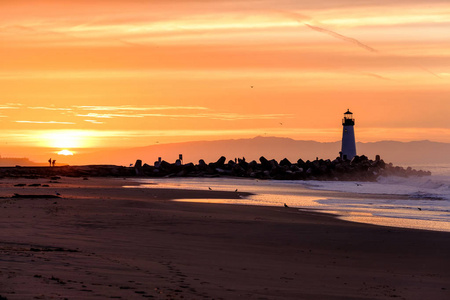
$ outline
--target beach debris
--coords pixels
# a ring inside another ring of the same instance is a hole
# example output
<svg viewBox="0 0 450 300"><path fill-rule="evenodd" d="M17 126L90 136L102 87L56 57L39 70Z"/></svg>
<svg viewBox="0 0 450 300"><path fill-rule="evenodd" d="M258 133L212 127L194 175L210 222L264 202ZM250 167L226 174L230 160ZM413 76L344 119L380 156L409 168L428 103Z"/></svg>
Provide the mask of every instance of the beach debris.
<svg viewBox="0 0 450 300"><path fill-rule="evenodd" d="M422 210L419 206L417 209L421 211Z"/></svg>
<svg viewBox="0 0 450 300"><path fill-rule="evenodd" d="M55 195L58 196L62 195L61 194L55 191Z"/></svg>
<svg viewBox="0 0 450 300"><path fill-rule="evenodd" d="M212 188L210 187L207 188L210 190L212 190Z"/></svg>
<svg viewBox="0 0 450 300"><path fill-rule="evenodd" d="M16 184L13 186L17 187L21 187L26 186L26 184L20 183L21 184Z"/></svg>

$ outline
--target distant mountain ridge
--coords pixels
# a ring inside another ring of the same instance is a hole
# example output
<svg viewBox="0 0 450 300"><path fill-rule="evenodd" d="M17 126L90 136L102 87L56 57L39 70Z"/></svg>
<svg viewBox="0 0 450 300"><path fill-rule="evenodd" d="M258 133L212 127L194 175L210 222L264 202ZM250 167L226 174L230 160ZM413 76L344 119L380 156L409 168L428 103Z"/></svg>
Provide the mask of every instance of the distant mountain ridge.
<svg viewBox="0 0 450 300"><path fill-rule="evenodd" d="M27 158L8 158L0 157L0 166L25 166L23 165L32 166L36 165L38 164L31 161Z"/></svg>
<svg viewBox="0 0 450 300"><path fill-rule="evenodd" d="M193 162L203 159L207 162L215 161L221 156L225 156L229 160L245 157L247 161L256 160L263 156L269 159L279 160L286 158L292 161L296 161L300 158L304 160L325 159L335 159L339 154L341 142L323 142L299 140L288 138L258 136L254 138L244 139L235 139L211 141L201 141L154 145L143 147L123 149L109 150L84 154L80 154L77 160L82 164L114 164L129 165L140 159L144 162L152 165L159 157L169 162L173 162L178 159L179 154L183 154L184 163ZM395 141L384 141L365 143L357 142L357 155L365 155L373 159L377 154L387 162L391 162L395 164L431 164L450 163L450 144L430 141L401 142Z"/></svg>

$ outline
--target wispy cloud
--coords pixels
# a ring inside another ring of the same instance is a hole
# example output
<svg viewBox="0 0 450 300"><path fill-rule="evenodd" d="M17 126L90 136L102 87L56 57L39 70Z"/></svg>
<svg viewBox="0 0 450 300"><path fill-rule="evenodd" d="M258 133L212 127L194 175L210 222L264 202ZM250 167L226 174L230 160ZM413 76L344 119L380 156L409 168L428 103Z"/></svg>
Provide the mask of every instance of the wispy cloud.
<svg viewBox="0 0 450 300"><path fill-rule="evenodd" d="M85 120L83 121L95 124L104 124L104 122L102 122L95 120Z"/></svg>
<svg viewBox="0 0 450 300"><path fill-rule="evenodd" d="M21 120L19 121L14 121L17 123L23 123L40 124L64 124L68 125L73 124L77 124L72 122L68 122L50 121L35 121Z"/></svg>
<svg viewBox="0 0 450 300"><path fill-rule="evenodd" d="M183 116L186 117L193 117L206 118L210 119L227 121L246 120L270 120L288 118L293 118L293 114L247 114L227 113L213 113L209 114L202 114L195 116Z"/></svg>
<svg viewBox="0 0 450 300"><path fill-rule="evenodd" d="M16 109L20 109L22 106L22 104L16 103L8 103L4 104L0 104L0 110Z"/></svg>
<svg viewBox="0 0 450 300"><path fill-rule="evenodd" d="M38 107L28 107L29 109L42 110L60 111L70 111L73 109L71 108L58 107L50 106L46 107L42 106Z"/></svg>
<svg viewBox="0 0 450 300"><path fill-rule="evenodd" d="M161 110L207 110L209 109L205 107L193 106L137 106L121 105L119 106L74 106L74 108L81 109L81 110L100 111L140 111Z"/></svg>
<svg viewBox="0 0 450 300"><path fill-rule="evenodd" d="M93 113L89 113L87 114L76 114L76 116L81 117L100 118L110 119L111 118L116 118L120 117L125 118L141 118L145 116L138 114L103 114Z"/></svg>
<svg viewBox="0 0 450 300"><path fill-rule="evenodd" d="M229 121L238 120L257 120L270 119L289 118L294 116L291 114L245 114L221 112L210 112L212 113L194 112L195 111L206 111L211 110L207 107L195 106L152 106L148 107L144 106L132 106L124 105L122 106L76 106L77 109L89 111L93 111L112 112L112 113L99 113L91 112L86 114L80 113L75 115L79 117L98 118L106 119L119 118L142 118L147 117L170 118L198 118ZM188 113L142 113L146 111L182 111L184 110L191 111ZM121 113L114 113L116 111Z"/></svg>
<svg viewBox="0 0 450 300"><path fill-rule="evenodd" d="M291 114L248 114L226 113L218 113L198 114L194 113L190 114L131 114L104 114L90 113L85 115L81 114L76 114L80 117L101 118L107 119L116 118L140 118L147 117L170 118L178 119L181 118L197 118L217 120L227 121L246 120L263 120L287 118L291 118L294 116Z"/></svg>

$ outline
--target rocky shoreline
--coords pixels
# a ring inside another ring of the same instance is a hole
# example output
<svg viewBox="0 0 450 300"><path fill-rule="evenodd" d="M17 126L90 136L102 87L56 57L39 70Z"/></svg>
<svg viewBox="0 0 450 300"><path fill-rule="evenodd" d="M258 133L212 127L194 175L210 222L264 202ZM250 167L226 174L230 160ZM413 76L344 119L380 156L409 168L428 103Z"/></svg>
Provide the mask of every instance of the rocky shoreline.
<svg viewBox="0 0 450 300"><path fill-rule="evenodd" d="M248 162L243 158L226 161L224 155L215 162L207 163L201 159L197 165L192 163L182 164L180 160L175 163L170 163L163 160L158 161L152 166L137 160L134 166L127 167L112 165L61 166L49 167L0 167L0 177L23 177L32 178L62 176L75 177L218 177L222 176L282 180L317 180L362 181L374 181L380 176L429 176L431 172L395 166L391 163L385 163L378 155L374 160L370 160L365 155L354 157L351 161L337 158L333 161L329 160L317 159L313 161L304 161L300 159L292 164L288 159L284 159L279 162L273 159L269 160L264 157L260 157L259 162L255 161Z"/></svg>

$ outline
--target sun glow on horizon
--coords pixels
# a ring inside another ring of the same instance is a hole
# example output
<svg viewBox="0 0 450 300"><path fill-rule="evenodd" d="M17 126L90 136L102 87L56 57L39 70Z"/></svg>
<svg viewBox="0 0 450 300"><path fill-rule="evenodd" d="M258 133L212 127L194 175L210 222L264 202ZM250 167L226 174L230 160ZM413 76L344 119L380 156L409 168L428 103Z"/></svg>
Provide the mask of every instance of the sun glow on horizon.
<svg viewBox="0 0 450 300"><path fill-rule="evenodd" d="M60 155L69 156L75 155L74 154L72 151L65 149L60 151L56 154Z"/></svg>
<svg viewBox="0 0 450 300"><path fill-rule="evenodd" d="M64 149L73 148L82 148L89 147L90 145L87 134L86 132L75 130L64 130L60 131L53 131L42 133L40 139L43 146L48 147Z"/></svg>

